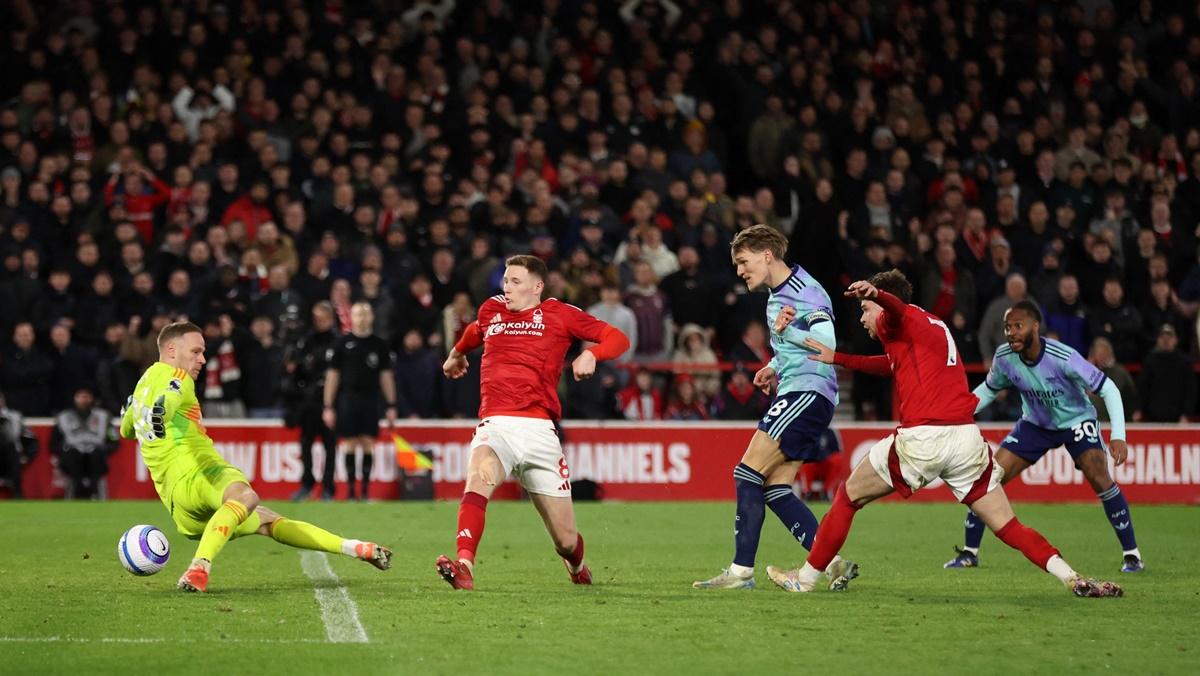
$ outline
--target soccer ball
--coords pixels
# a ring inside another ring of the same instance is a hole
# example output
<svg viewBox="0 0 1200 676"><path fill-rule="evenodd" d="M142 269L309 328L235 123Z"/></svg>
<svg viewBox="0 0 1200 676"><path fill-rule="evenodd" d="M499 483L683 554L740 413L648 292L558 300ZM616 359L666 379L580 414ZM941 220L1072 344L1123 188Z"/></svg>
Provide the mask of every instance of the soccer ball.
<svg viewBox="0 0 1200 676"><path fill-rule="evenodd" d="M121 537L117 548L118 558L127 571L138 576L152 575L160 571L168 562L170 554L168 539L161 530L151 525L136 525L125 532Z"/></svg>

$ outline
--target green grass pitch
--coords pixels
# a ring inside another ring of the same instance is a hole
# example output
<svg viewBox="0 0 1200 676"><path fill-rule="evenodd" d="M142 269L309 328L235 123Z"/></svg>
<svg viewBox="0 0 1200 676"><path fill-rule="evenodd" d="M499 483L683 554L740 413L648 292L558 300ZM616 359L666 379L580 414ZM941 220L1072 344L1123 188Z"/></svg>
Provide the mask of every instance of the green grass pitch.
<svg viewBox="0 0 1200 676"><path fill-rule="evenodd" d="M312 581L303 573L299 553L260 536L230 543L216 562L208 595L186 595L173 589L195 546L173 532L159 503L0 503L0 673L394 673L449 674L792 673L1195 673L1200 660L1200 542L1196 508L1134 506L1135 525L1149 566L1141 575L1119 574L1119 547L1097 505L1017 505L1023 521L1043 531L1081 573L1120 580L1128 591L1124 599L1079 599L988 535L980 570L946 571L940 568L962 536L960 506L882 503L861 511L843 554L861 564L863 573L847 593L788 594L774 587L764 575L765 564L793 564L803 553L768 512L754 591L696 591L690 581L715 574L732 556L731 504L581 504L577 508L596 585L572 587L530 504L493 503L476 571L478 592L453 592L433 572L436 555L452 550L456 503L274 504L290 516L310 520L342 534L385 542L395 549L394 569L385 573L344 557L330 557L330 564L356 605L368 643L329 643ZM145 579L128 575L116 560L115 545L124 528L143 522L163 527L172 543L172 559L163 573Z"/></svg>

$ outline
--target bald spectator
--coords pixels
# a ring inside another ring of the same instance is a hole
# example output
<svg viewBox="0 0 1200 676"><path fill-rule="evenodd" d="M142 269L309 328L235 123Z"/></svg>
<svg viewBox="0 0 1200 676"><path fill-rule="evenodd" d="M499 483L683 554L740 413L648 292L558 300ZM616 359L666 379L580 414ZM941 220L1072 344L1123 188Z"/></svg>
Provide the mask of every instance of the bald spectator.
<svg viewBox="0 0 1200 676"><path fill-rule="evenodd" d="M990 362L997 348L1006 342L1004 331L1004 313L1017 302L1029 300L1026 281L1023 275L1015 272L1006 279L1005 284L1004 295L995 299L989 304L982 317L979 329L979 344L981 354L986 364Z"/></svg>

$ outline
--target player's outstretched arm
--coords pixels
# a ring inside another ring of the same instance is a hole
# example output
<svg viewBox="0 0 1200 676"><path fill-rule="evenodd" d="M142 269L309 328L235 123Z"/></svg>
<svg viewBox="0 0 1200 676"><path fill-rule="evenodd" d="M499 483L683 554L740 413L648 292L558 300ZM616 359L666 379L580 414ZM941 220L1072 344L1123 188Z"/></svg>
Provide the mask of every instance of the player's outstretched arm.
<svg viewBox="0 0 1200 676"><path fill-rule="evenodd" d="M833 364L874 375L881 376L888 376L892 375L891 363L885 355L864 356L836 352L828 346L812 338L805 338L805 346L815 352L807 358L824 363Z"/></svg>

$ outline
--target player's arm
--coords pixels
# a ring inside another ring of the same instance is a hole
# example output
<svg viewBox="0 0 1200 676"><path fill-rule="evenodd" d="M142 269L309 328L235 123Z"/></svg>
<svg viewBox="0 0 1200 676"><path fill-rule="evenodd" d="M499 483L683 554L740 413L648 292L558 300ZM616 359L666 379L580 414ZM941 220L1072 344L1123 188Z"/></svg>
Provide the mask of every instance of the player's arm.
<svg viewBox="0 0 1200 676"><path fill-rule="evenodd" d="M391 354L385 351L384 356L379 375L379 384L385 400L386 406L386 410L385 415L390 427L394 427L397 413L397 395L392 368Z"/></svg>
<svg viewBox="0 0 1200 676"><path fill-rule="evenodd" d="M130 395L121 411L120 436L125 439L135 439L134 422L134 397Z"/></svg>
<svg viewBox="0 0 1200 676"><path fill-rule="evenodd" d="M1011 382L999 367L999 360L993 360L992 365L983 383L976 387L973 392L979 400L975 412L976 415L993 402L1002 391L1011 386Z"/></svg>
<svg viewBox="0 0 1200 676"><path fill-rule="evenodd" d="M1068 376L1081 386L1101 397L1108 413L1111 425L1110 442L1110 452L1117 466L1125 462L1127 454L1124 405L1119 389L1102 371L1077 352L1072 350L1065 370Z"/></svg>
<svg viewBox="0 0 1200 676"><path fill-rule="evenodd" d="M337 393L340 382L340 369L331 367L326 372L323 393L323 408L322 419L326 426L331 429L335 427L337 416L335 406Z"/></svg>
<svg viewBox="0 0 1200 676"><path fill-rule="evenodd" d="M446 377L456 379L465 375L469 365L466 354L480 347L483 343L482 333L479 328L478 321L472 321L466 328L457 343L452 347L446 360L443 365L443 372Z"/></svg>
<svg viewBox="0 0 1200 676"><path fill-rule="evenodd" d="M878 355L872 356L848 354L836 351L824 343L810 337L804 340L804 347L815 352L807 358L811 360L838 366L879 376L892 376L891 364L886 355Z"/></svg>
<svg viewBox="0 0 1200 676"><path fill-rule="evenodd" d="M802 316L797 317L797 311L792 307L784 307L776 317L775 328L783 340L797 347L809 349L805 341L807 336L811 335L821 342L830 345L835 344L836 340L834 333L831 313L827 310L819 308L806 313Z"/></svg>
<svg viewBox="0 0 1200 676"><path fill-rule="evenodd" d="M597 362L618 358L630 348L629 338L618 329L565 302L562 306L566 309L566 320L565 325L568 333L574 338L595 343L584 350L572 363L572 369L576 382L593 376Z"/></svg>
<svg viewBox="0 0 1200 676"><path fill-rule="evenodd" d="M884 327L889 332L894 331L900 327L905 313L907 309L907 305L897 297L885 291L877 290L874 300L885 310L878 320L878 323Z"/></svg>

